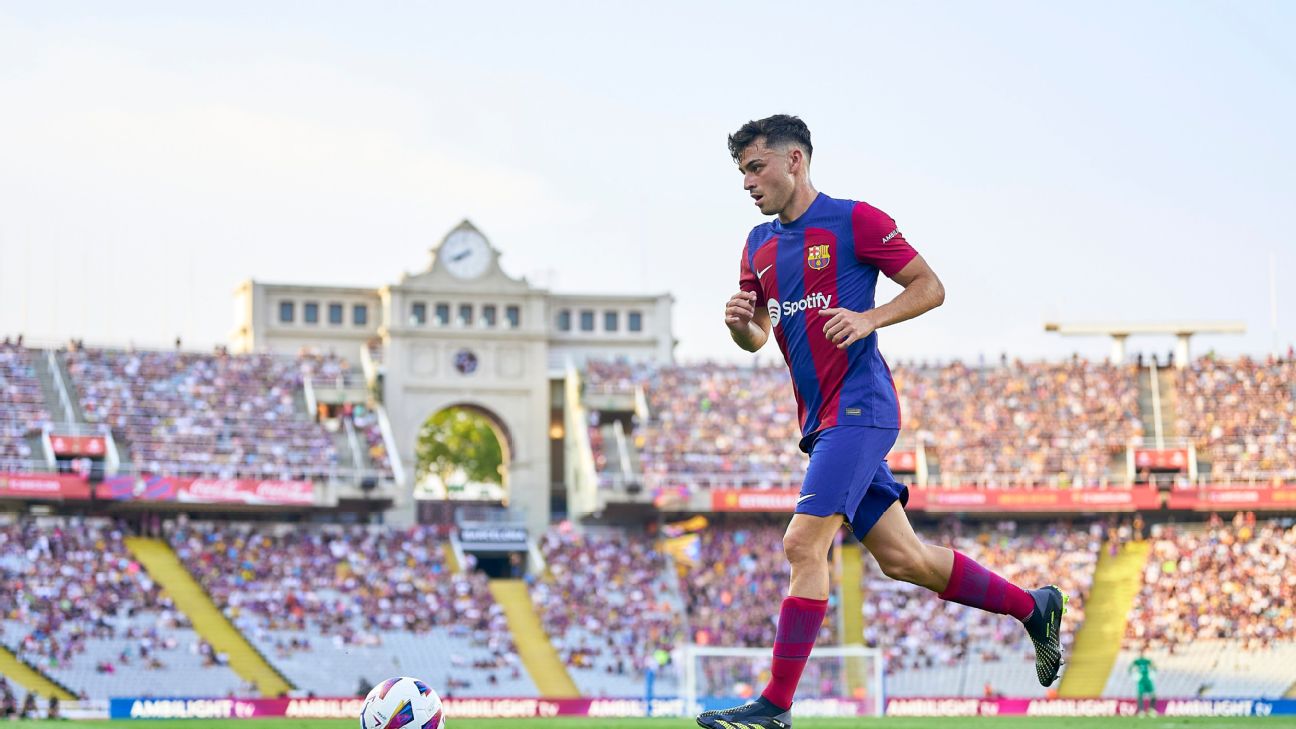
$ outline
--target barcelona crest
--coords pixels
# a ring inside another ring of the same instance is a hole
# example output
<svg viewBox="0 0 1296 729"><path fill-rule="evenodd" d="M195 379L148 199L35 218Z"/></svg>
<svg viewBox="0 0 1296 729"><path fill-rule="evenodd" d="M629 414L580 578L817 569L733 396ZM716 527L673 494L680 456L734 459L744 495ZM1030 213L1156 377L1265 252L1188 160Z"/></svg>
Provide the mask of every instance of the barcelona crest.
<svg viewBox="0 0 1296 729"><path fill-rule="evenodd" d="M823 269L829 265L830 259L829 244L809 246L808 250L807 263L811 269L818 270Z"/></svg>

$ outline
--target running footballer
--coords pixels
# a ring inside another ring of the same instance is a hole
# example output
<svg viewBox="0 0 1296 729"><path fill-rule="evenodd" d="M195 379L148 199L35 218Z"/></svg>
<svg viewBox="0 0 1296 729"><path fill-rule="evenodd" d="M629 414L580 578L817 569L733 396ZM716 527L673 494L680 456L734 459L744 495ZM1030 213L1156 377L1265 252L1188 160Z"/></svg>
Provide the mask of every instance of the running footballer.
<svg viewBox="0 0 1296 729"><path fill-rule="evenodd" d="M762 214L776 217L750 231L740 259L739 291L726 304L725 323L735 343L748 352L758 351L773 336L791 372L802 432L799 447L809 455L809 466L783 544L791 569L791 585L779 612L770 681L756 701L739 707L700 714L697 724L717 729L790 728L793 696L825 615L830 582L827 556L837 530L847 523L889 577L922 586L945 599L1021 620L1035 646L1037 678L1045 687L1055 682L1061 663L1059 632L1067 598L1055 585L1026 591L952 549L921 543L903 511L909 492L894 477L884 460L897 439L902 416L890 370L879 352L877 330L921 315L943 303L945 290L931 267L911 246L888 215L866 203L830 197L815 190L808 174L813 149L805 122L794 116L777 115L745 124L728 138L729 151L743 176L743 185ZM904 287L892 301L875 307L875 290L879 272Z"/></svg>

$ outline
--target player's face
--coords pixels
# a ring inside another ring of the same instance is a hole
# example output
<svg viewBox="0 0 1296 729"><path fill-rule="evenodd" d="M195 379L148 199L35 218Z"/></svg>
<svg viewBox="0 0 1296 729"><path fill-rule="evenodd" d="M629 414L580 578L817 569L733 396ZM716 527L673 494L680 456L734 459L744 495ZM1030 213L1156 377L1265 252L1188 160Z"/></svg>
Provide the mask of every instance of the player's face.
<svg viewBox="0 0 1296 729"><path fill-rule="evenodd" d="M791 203L796 185L794 169L800 150L792 147L784 151L767 147L764 138L759 138L742 152L739 161L739 169L743 174L744 188L751 196L761 213L765 215L778 215Z"/></svg>

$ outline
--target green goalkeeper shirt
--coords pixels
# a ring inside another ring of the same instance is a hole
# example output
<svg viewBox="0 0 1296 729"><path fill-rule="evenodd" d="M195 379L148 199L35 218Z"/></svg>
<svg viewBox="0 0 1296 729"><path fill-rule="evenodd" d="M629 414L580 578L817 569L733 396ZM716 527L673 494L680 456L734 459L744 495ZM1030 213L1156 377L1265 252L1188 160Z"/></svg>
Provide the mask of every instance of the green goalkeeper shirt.
<svg viewBox="0 0 1296 729"><path fill-rule="evenodd" d="M1138 679L1140 686L1146 685L1150 687L1152 684L1152 679L1155 672L1155 668L1152 662L1145 657L1138 657L1131 665L1129 670L1138 672Z"/></svg>

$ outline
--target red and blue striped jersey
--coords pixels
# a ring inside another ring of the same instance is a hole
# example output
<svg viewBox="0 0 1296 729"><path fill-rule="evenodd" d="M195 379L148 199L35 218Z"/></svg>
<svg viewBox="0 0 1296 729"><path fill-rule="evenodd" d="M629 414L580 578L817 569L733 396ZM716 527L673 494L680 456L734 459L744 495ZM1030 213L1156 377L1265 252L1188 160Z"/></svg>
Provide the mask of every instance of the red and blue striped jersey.
<svg viewBox="0 0 1296 729"><path fill-rule="evenodd" d="M801 449L808 452L816 433L832 426L847 425L900 428L899 400L889 368L879 351L877 332L842 351L822 333L828 318L817 314L822 309L839 307L858 312L874 308L878 271L892 277L917 255L888 215L866 203L832 198L821 193L797 220L785 224L776 219L751 230L740 263L740 288L754 293L769 311L773 334L791 372L802 432Z"/></svg>

